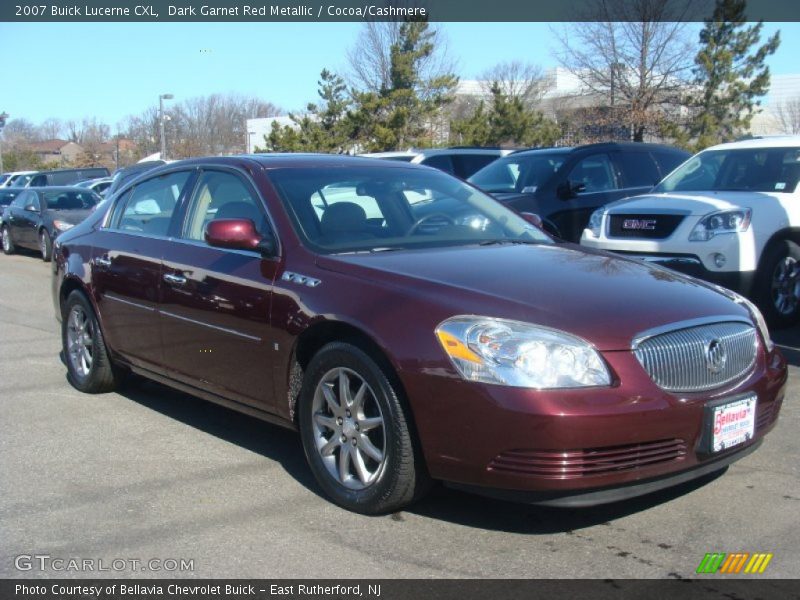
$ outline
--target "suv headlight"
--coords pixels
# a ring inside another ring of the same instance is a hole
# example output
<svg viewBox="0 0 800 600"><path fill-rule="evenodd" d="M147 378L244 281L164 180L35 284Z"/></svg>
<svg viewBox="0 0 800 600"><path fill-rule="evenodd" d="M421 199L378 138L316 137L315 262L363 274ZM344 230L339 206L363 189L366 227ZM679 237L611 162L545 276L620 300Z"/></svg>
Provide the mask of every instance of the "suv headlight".
<svg viewBox="0 0 800 600"><path fill-rule="evenodd" d="M600 237L601 233L603 213L603 209L598 209L591 214L587 227L592 233L596 237Z"/></svg>
<svg viewBox="0 0 800 600"><path fill-rule="evenodd" d="M456 368L466 380L479 382L538 389L549 389L606 386L611 384L610 374L600 355L588 342L564 332L518 321L475 316L456 316L442 322L436 329L437 337Z"/></svg>
<svg viewBox="0 0 800 600"><path fill-rule="evenodd" d="M707 241L719 234L743 232L747 230L749 226L751 218L751 209L737 209L712 213L701 218L690 234L689 241Z"/></svg>

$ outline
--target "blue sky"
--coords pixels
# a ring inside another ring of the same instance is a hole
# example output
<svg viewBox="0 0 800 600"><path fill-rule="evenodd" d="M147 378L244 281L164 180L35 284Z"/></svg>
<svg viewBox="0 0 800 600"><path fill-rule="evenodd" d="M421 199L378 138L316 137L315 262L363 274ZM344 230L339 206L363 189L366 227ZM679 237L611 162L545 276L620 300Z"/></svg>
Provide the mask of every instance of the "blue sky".
<svg viewBox="0 0 800 600"><path fill-rule="evenodd" d="M25 118L38 123L51 116L65 120L94 116L113 127L124 118L156 104L159 93L174 93L176 101L202 95L233 92L257 96L288 110L297 110L315 98L318 73L325 67L342 72L346 67L346 53L362 26L358 23L257 23L253 24L193 23L120 24L0 23L0 50L5 74L0 96L0 111L8 112L12 118ZM551 30L555 25L536 23L443 23L441 27L448 39L449 53L457 62L457 75L469 80L500 61L521 60L552 68L557 62L552 52L558 44ZM782 29L782 46L769 61L773 74L800 73L800 23L767 23L764 29L766 34Z"/></svg>

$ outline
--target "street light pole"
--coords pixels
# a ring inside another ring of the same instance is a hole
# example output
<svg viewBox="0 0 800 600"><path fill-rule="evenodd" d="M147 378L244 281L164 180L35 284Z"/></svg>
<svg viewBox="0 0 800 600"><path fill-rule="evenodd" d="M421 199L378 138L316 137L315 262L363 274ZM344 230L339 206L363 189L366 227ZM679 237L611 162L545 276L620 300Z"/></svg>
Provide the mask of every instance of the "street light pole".
<svg viewBox="0 0 800 600"><path fill-rule="evenodd" d="M0 113L0 174L4 172L3 162L2 157L2 132L5 126L7 120L9 116L7 112L2 112L4 113Z"/></svg>
<svg viewBox="0 0 800 600"><path fill-rule="evenodd" d="M160 139L160 156L162 160L166 160L166 150L165 127L165 119L163 101L166 100L170 100L175 97L171 94L161 94L159 97L159 117Z"/></svg>

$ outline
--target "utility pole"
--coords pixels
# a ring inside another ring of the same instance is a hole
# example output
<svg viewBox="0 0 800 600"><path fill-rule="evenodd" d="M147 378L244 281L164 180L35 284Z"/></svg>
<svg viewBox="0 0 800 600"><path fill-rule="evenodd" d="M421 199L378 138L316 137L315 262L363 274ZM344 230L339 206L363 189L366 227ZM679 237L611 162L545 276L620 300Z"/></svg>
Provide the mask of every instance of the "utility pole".
<svg viewBox="0 0 800 600"><path fill-rule="evenodd" d="M159 97L159 117L160 139L160 156L162 160L166 160L166 149L165 126L165 118L163 102L165 100L170 100L175 97L171 94L161 94Z"/></svg>
<svg viewBox="0 0 800 600"><path fill-rule="evenodd" d="M0 173L3 173L4 171L2 156L2 132L5 126L7 120L9 116L7 112L2 112L4 113L0 113Z"/></svg>

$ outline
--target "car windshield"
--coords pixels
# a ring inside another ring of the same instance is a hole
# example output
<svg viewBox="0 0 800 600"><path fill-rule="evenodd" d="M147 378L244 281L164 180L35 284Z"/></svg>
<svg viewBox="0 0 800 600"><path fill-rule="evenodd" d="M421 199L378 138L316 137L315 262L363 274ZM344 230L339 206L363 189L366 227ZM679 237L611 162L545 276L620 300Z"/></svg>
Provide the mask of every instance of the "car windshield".
<svg viewBox="0 0 800 600"><path fill-rule="evenodd" d="M97 203L98 199L92 192L72 191L57 191L43 193L42 196L48 209L53 210L85 210L94 207Z"/></svg>
<svg viewBox="0 0 800 600"><path fill-rule="evenodd" d="M26 187L36 173L31 174L25 174L19 175L11 179L7 187Z"/></svg>
<svg viewBox="0 0 800 600"><path fill-rule="evenodd" d="M753 191L790 193L794 191L800 177L800 148L780 147L778 148L767 148L716 150L705 151L691 158L661 182L653 191L658 192L699 191Z"/></svg>
<svg viewBox="0 0 800 600"><path fill-rule="evenodd" d="M498 193L508 192L533 193L546 182L562 165L566 157L566 152L538 152L534 153L511 155L507 157L498 159L477 172L467 180L487 192Z"/></svg>
<svg viewBox="0 0 800 600"><path fill-rule="evenodd" d="M505 243L554 243L548 236L515 213L481 192L442 172L412 167L405 168L352 166L348 167L306 169L292 168L271 170L268 175L278 190L300 236L314 249L323 253L370 251L374 252L425 247Z"/></svg>

